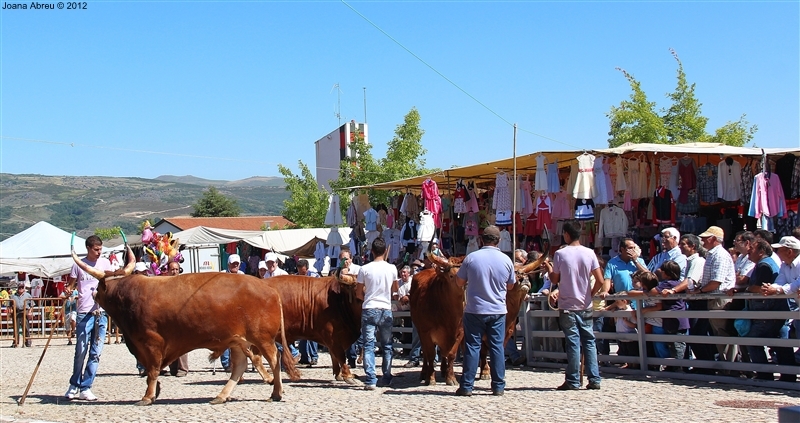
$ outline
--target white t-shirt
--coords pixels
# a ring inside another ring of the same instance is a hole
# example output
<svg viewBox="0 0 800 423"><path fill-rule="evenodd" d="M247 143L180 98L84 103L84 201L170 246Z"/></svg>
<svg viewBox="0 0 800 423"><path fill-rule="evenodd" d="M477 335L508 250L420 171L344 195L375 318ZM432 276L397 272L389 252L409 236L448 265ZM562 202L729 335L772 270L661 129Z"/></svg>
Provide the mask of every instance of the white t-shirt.
<svg viewBox="0 0 800 423"><path fill-rule="evenodd" d="M362 309L380 309L391 310L391 290L393 282L398 279L397 267L385 261L375 261L361 267L357 277L357 283L364 284L365 290L365 296Z"/></svg>
<svg viewBox="0 0 800 423"><path fill-rule="evenodd" d="M276 267L275 271L271 273L267 271L264 276L264 279L277 276L288 275L288 273L284 270L278 267Z"/></svg>

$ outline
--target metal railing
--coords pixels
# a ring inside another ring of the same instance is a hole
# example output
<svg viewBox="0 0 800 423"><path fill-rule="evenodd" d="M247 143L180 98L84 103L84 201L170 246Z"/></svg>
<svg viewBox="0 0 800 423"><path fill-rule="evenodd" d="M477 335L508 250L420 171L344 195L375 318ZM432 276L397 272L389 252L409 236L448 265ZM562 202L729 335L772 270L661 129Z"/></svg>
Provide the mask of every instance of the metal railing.
<svg viewBox="0 0 800 423"><path fill-rule="evenodd" d="M33 305L30 320L25 312L17 313L15 304L13 300L0 300L0 340L12 341L21 346L28 341L47 339L53 331L53 339L68 339L68 321L64 306L66 299L59 297L57 298L32 298ZM111 343L111 337L119 338L119 333L111 334L112 321L109 315L109 320L106 343ZM23 329L27 324L29 336L25 338Z"/></svg>
<svg viewBox="0 0 800 423"><path fill-rule="evenodd" d="M766 297L759 294L744 293L731 296L723 294L677 294L664 297L651 297L616 295L607 297L606 302L624 298L635 304L637 332L625 334L613 332L594 332L597 340L622 341L637 341L639 348L639 356L627 356L599 354L597 361L617 364L628 363L633 365L626 369L612 366L601 367L602 372L705 381L732 382L756 386L800 390L800 383L794 382L743 379L739 377L740 373L758 372L800 375L800 362L795 365L762 364L733 361L717 361L695 359L658 358L647 355L647 342L683 342L689 344L728 345L774 347L791 347L793 354L800 345L800 340L793 338L788 339L772 338L704 336L684 334L671 335L646 333L645 318L735 319L772 319L779 320L800 319L800 312L794 311L671 310L642 313L643 301L649 299L672 300L676 299L695 300L707 300L723 298L737 300L762 299L791 299L794 295L778 295ZM523 305L523 317L524 347L528 365L536 367L566 368L566 355L563 348L564 335L558 324L559 311L550 309L546 297L541 295L534 297ZM631 311L594 311L594 317L631 317ZM687 368L704 369L708 372L687 373L682 370ZM660 371L661 365L666 367L675 371Z"/></svg>

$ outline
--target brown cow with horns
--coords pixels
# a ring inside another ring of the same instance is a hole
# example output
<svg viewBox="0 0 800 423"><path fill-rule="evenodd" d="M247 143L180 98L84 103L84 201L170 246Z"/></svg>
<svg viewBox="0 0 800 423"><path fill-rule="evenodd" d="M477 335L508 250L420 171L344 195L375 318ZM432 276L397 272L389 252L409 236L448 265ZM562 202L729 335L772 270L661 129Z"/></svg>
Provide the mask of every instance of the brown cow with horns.
<svg viewBox="0 0 800 423"><path fill-rule="evenodd" d="M99 280L96 299L116 323L125 338L128 349L147 371L147 387L144 397L135 405L151 405L160 393L159 373L161 369L189 351L205 348L212 351L211 358L216 358L226 349L231 348L231 376L221 392L210 403L216 404L225 403L247 367L247 357L253 357L249 347L254 346L265 355L275 377L262 372L262 377L274 384L270 400L280 401L282 393L279 362L275 339L280 334L284 350L288 351L285 334L281 299L277 291L264 285L261 280L251 276L227 273L204 273L159 277L149 277L131 274L135 265L133 252L128 248L128 260L122 277L116 277L89 266L72 253L74 260L81 269ZM292 380L299 380L299 374L289 354L283 354L283 365Z"/></svg>
<svg viewBox="0 0 800 423"><path fill-rule="evenodd" d="M436 269L426 269L413 277L410 293L411 318L419 334L423 356L423 364L420 376L421 382L427 385L435 383L434 366L435 348L438 344L441 351L441 372L446 384L454 386L458 384L454 374L453 365L458 349L463 339L463 326L462 322L465 304L465 289L457 285L457 271L465 257L453 257L448 260L428 254L429 259L436 265ZM508 330L510 321L512 330L521 303L530 287L523 276L539 268L546 258L543 254L541 258L517 270L517 281L513 289L507 292L507 307L509 311L506 317L506 332L505 343L514 332ZM485 358L481 361L482 373L489 373Z"/></svg>

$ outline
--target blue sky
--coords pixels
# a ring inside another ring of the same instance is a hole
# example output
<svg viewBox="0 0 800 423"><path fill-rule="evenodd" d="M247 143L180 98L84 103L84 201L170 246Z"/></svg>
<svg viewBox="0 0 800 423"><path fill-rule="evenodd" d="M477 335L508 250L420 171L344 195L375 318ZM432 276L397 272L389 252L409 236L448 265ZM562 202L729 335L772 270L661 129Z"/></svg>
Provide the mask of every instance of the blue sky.
<svg viewBox="0 0 800 423"><path fill-rule="evenodd" d="M367 117L374 154L382 157L396 127L413 106L421 113L428 166L446 168L512 156L512 123L519 124L518 154L545 150L607 147L608 109L631 95L628 83L615 67L624 68L640 80L651 101L667 108L666 94L675 88L676 64L668 49L675 48L709 120L708 132L743 114L759 128L754 141L761 147L800 147L800 49L799 2L405 2L347 2L353 8L486 107L481 105L409 53L342 1L289 2L89 1L86 10L0 10L0 136L0 171L12 173L154 177L169 174L233 180L256 175L277 176L277 162L295 169L298 160L315 165L313 142L337 127L335 82L340 84L342 122L364 119L363 87L367 87Z"/></svg>

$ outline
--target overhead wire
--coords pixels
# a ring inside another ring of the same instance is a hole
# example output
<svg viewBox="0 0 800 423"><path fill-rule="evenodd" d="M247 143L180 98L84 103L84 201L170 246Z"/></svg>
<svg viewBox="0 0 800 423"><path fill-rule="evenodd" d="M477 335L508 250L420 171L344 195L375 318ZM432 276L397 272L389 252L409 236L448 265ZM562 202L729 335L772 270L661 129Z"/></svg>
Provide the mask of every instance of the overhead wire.
<svg viewBox="0 0 800 423"><path fill-rule="evenodd" d="M513 127L513 123L504 117L463 88L456 83L423 59L367 17L348 3L346 0L340 0L343 4L392 41L416 59L475 102L508 125ZM518 130L525 132L544 139L580 150L583 148L528 130L518 127Z"/></svg>

